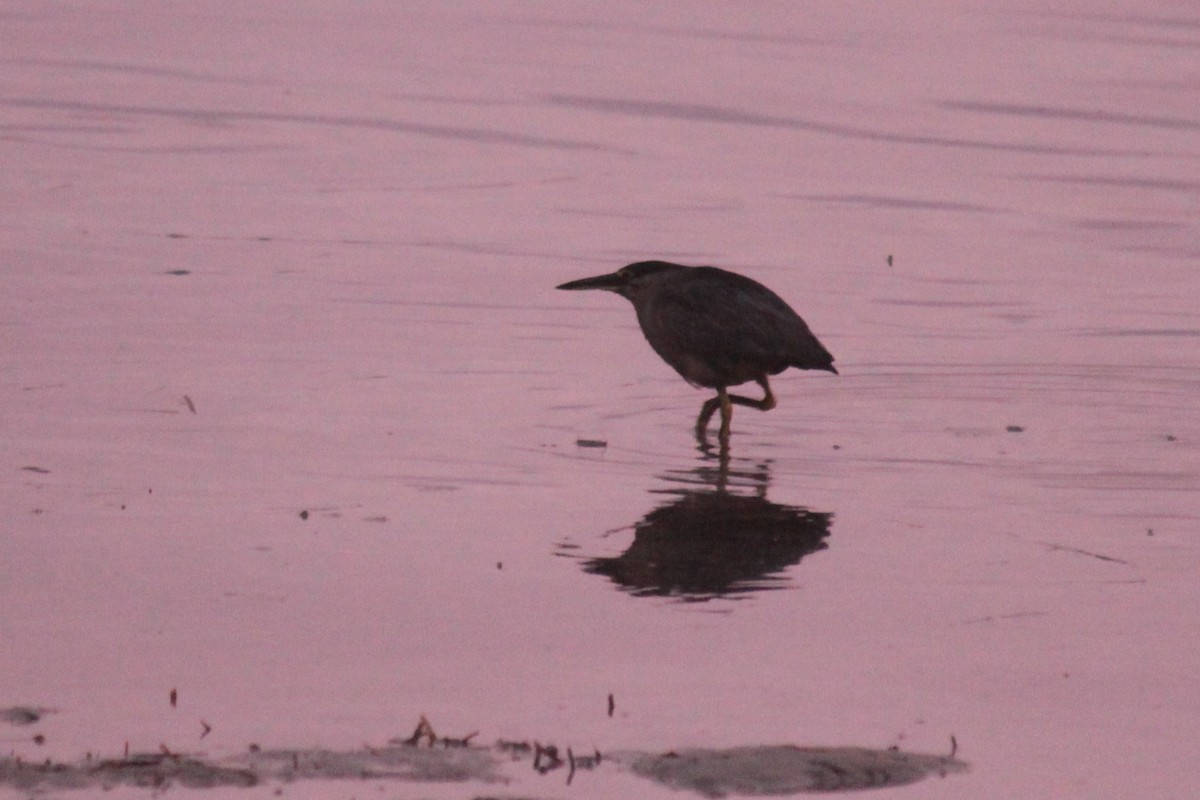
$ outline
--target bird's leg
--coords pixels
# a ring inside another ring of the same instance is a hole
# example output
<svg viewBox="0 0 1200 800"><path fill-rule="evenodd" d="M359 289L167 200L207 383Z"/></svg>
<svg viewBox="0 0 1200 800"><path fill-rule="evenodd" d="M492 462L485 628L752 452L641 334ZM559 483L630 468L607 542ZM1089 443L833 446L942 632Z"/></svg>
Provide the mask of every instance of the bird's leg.
<svg viewBox="0 0 1200 800"><path fill-rule="evenodd" d="M702 406L696 425L696 435L702 438L705 434L709 420L717 409L721 409L721 426L719 435L722 442L727 442L729 436L732 411L731 397L725 387L717 387L717 396L709 399Z"/></svg>
<svg viewBox="0 0 1200 800"><path fill-rule="evenodd" d="M773 409L776 405L776 399L771 390L767 377L763 375L755 380L764 389L764 396L761 400L728 393L725 387L718 387L717 396L706 401L702 406L696 425L696 435L702 438L706 431L708 422L717 409L721 409L721 424L719 436L721 443L727 443L730 435L733 404L744 405L764 411Z"/></svg>
<svg viewBox="0 0 1200 800"><path fill-rule="evenodd" d="M732 415L732 406L731 397L724 388L718 388L718 400L720 404L721 414L721 426L719 432L719 440L722 445L727 445L729 440Z"/></svg>
<svg viewBox="0 0 1200 800"><path fill-rule="evenodd" d="M708 423L714 413L721 403L721 398L725 393L725 389L718 389L719 395L709 399L703 404L695 426L696 433L698 437L704 437Z"/></svg>
<svg viewBox="0 0 1200 800"><path fill-rule="evenodd" d="M772 410L776 405L776 400L770 388L767 377L764 375L755 380L764 390L764 397L760 400L749 398L743 396L733 395L728 396L730 402L755 408L764 411Z"/></svg>

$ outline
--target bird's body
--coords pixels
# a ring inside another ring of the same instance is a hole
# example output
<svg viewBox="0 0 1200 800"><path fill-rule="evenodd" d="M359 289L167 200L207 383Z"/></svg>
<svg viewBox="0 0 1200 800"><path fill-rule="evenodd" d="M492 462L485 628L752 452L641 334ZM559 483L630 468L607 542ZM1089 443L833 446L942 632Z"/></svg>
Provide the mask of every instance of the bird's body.
<svg viewBox="0 0 1200 800"><path fill-rule="evenodd" d="M771 290L750 278L714 267L689 267L656 260L631 264L614 273L565 283L556 288L569 290L604 289L622 295L633 303L641 329L652 348L691 385L717 389L717 396L703 404L696 432L702 435L712 414L720 406L722 413L721 439L727 440L733 403L769 410L776 404L767 379L791 367L835 372L833 358L791 307ZM726 389L750 381L758 382L766 392L761 401L728 394Z"/></svg>

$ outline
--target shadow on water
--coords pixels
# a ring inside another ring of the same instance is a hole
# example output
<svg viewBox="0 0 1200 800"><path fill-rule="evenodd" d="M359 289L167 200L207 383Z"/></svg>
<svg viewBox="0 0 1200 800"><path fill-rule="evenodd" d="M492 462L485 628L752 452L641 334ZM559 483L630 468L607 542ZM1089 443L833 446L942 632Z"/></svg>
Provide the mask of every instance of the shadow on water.
<svg viewBox="0 0 1200 800"><path fill-rule="evenodd" d="M558 555L580 558L584 572L607 577L621 589L639 597L669 597L688 602L741 596L753 592L783 588L787 580L782 572L809 554L825 549L833 514L772 502L766 498L770 480L770 462L747 463L745 468L732 468L726 451L718 454L702 446L704 463L691 469L669 471L660 477L673 486L650 491L669 498L632 525L635 540L618 556L581 557L574 543L559 544Z"/></svg>

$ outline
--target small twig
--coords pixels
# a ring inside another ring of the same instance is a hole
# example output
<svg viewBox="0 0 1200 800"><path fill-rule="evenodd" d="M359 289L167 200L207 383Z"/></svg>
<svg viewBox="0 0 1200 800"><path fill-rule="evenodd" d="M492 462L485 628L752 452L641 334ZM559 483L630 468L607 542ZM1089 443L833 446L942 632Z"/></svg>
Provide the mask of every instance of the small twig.
<svg viewBox="0 0 1200 800"><path fill-rule="evenodd" d="M445 748L457 747L461 748L470 746L470 740L478 735L479 731L474 731L469 734L461 738L443 737L439 740Z"/></svg>
<svg viewBox="0 0 1200 800"><path fill-rule="evenodd" d="M543 774L563 766L563 762L558 753L558 748L554 745L548 745L544 747L535 741L535 756L533 764L534 769L540 773ZM543 763L543 757L545 757L545 763Z"/></svg>
<svg viewBox="0 0 1200 800"><path fill-rule="evenodd" d="M1061 551L1089 557L1111 563L1116 563L1126 565L1130 565L1129 561L1083 549L1041 540L1028 539L1015 533L1010 533L1009 535L1022 541L1031 541L1046 547L1052 552L1057 551Z"/></svg>
<svg viewBox="0 0 1200 800"><path fill-rule="evenodd" d="M1045 542L1041 542L1053 551L1063 551L1090 557L1103 561L1127 565L1131 562L1118 558L1109 556L1078 548Z"/></svg>
<svg viewBox="0 0 1200 800"><path fill-rule="evenodd" d="M428 738L430 748L437 742L437 736L423 713L420 717L419 722L411 737L401 743L410 746L418 746L422 738Z"/></svg>

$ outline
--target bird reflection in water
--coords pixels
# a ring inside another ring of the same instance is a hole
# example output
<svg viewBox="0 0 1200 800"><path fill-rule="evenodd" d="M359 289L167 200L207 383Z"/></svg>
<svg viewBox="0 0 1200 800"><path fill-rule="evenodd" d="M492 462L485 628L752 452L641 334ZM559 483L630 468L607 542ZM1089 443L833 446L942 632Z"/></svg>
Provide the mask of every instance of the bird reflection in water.
<svg viewBox="0 0 1200 800"><path fill-rule="evenodd" d="M766 497L769 480L769 461L743 470L730 470L727 450L716 463L664 475L675 487L654 491L670 498L633 525L634 541L618 556L582 558L583 571L605 577L634 596L672 597L683 601L703 601L721 597L732 598L759 591L783 588L788 579L781 573L807 555L825 549L833 514L770 502ZM578 557L575 545L560 545L559 555Z"/></svg>

